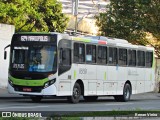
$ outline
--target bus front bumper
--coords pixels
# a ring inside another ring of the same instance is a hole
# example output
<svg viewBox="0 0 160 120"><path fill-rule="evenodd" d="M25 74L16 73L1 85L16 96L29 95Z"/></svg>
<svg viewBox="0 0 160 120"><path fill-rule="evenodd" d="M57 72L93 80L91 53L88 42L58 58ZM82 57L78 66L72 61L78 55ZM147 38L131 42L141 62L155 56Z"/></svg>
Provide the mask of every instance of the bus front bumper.
<svg viewBox="0 0 160 120"><path fill-rule="evenodd" d="M8 87L8 92L12 94L16 94L29 95L56 95L57 93L56 92L57 90L55 85L53 83L52 85L47 87L47 88L42 89L41 92L28 92L14 91L16 90L12 87L14 86L12 86L8 83L7 89Z"/></svg>

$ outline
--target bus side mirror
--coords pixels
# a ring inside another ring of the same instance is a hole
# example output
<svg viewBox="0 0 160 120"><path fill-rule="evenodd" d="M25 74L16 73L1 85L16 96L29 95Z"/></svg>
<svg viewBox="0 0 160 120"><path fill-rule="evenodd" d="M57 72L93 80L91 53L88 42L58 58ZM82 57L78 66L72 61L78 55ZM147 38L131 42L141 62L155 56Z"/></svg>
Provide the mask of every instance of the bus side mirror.
<svg viewBox="0 0 160 120"><path fill-rule="evenodd" d="M8 45L4 48L4 60L8 59L7 58L7 51L5 51L7 48L11 46L10 44Z"/></svg>
<svg viewBox="0 0 160 120"><path fill-rule="evenodd" d="M8 59L7 58L7 51L4 51L4 60Z"/></svg>

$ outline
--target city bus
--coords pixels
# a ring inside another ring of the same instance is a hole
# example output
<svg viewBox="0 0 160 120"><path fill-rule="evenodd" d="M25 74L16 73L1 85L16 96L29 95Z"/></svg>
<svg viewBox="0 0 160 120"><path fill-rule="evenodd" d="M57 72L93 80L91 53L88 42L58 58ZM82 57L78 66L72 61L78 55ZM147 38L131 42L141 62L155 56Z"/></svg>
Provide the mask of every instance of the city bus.
<svg viewBox="0 0 160 120"><path fill-rule="evenodd" d="M16 33L13 35L10 47L10 60L8 80L8 89L9 93L22 95L30 97L33 102L40 102L44 97L49 96L66 97L70 103L78 103L82 95L85 101L93 101L97 100L99 96L113 96L116 101L121 101L125 102L130 100L132 94L135 94L153 91L155 83L155 67L154 48L137 45L133 45L126 40L115 38L111 38L100 36L71 36L67 34L58 33L54 32L44 33L20 32L22 33Z"/></svg>

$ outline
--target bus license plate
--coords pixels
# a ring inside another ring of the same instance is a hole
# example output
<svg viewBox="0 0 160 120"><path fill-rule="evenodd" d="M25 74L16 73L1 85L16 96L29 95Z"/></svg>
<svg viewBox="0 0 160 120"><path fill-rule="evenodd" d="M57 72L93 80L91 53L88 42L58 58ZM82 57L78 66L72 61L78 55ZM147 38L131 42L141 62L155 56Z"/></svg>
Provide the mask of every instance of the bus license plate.
<svg viewBox="0 0 160 120"><path fill-rule="evenodd" d="M30 88L23 88L23 91L27 92L31 92L33 90Z"/></svg>

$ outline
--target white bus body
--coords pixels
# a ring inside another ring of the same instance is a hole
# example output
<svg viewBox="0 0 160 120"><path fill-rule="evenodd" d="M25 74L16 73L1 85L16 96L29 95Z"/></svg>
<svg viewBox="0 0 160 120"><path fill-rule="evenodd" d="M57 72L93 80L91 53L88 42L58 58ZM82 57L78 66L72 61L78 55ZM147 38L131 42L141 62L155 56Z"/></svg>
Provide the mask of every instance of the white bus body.
<svg viewBox="0 0 160 120"><path fill-rule="evenodd" d="M154 48L150 47L146 47L137 45L133 45L125 41L127 40L106 38L105 40L101 39L100 40L92 38L82 37L75 37L69 36L65 34L55 33L50 34L57 34L57 69L56 73L50 75L46 78L49 81L53 79L56 79L55 83L48 85L48 83L43 86L46 86L40 92L24 91L16 91L14 87L11 85L14 80L8 84L8 89L10 93L14 93L26 95L30 95L33 101L40 101L43 95L44 96L52 95L57 96L67 96L70 101L74 103L79 102L80 95L83 95L86 100L96 100L100 96L114 96L117 101L129 101L131 94L135 94L153 91L155 83L155 69ZM13 79L10 75L8 79ZM77 57L80 60L76 61ZM18 79L19 81L22 79Z"/></svg>

